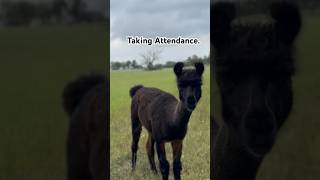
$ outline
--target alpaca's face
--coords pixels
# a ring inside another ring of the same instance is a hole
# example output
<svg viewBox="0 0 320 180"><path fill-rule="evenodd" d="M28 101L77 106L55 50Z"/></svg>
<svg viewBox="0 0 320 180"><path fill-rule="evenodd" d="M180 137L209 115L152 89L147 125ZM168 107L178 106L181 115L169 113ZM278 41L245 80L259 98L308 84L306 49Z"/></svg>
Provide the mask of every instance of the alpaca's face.
<svg viewBox="0 0 320 180"><path fill-rule="evenodd" d="M222 108L224 121L230 132L243 149L254 157L263 157L273 146L277 132L288 116L292 105L292 98L291 77L293 72L292 45L300 29L300 15L298 10L294 5L287 3L276 3L271 6L271 12L274 22L267 24L239 24L232 22L236 15L235 6L231 3L226 3L222 2L214 4L211 11L211 26L212 30L211 41L214 47L214 62L216 73L216 77L220 90L222 98Z"/></svg>
<svg viewBox="0 0 320 180"><path fill-rule="evenodd" d="M195 79L197 80L179 80L178 82L179 98L186 106L186 107L189 111L193 111L201 97L202 92L201 91L201 80Z"/></svg>
<svg viewBox="0 0 320 180"><path fill-rule="evenodd" d="M179 98L185 105L188 111L192 112L195 108L197 104L201 97L202 91L201 92L202 78L202 74L204 70L204 67L202 63L199 63L195 64L195 69L189 69L183 70L183 64L181 63L177 63L174 68L174 71L176 75L177 79L177 84L179 92Z"/></svg>
<svg viewBox="0 0 320 180"><path fill-rule="evenodd" d="M272 77L271 75L251 74L236 75L224 74L218 74L217 80L221 91L222 101L222 107L224 120L228 127L233 130L237 138L237 142L240 142L245 150L256 157L262 156L271 150L275 140L276 134L290 112L292 104L292 98L291 81L289 76L277 77Z"/></svg>

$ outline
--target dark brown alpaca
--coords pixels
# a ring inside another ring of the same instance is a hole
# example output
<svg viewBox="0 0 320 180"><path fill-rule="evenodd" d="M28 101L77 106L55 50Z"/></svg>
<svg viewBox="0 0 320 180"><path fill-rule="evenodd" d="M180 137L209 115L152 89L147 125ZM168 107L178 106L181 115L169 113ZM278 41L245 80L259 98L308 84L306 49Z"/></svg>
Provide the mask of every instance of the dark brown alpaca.
<svg viewBox="0 0 320 180"><path fill-rule="evenodd" d="M81 77L70 83L66 86L63 92L63 99L64 107L70 118L67 140L67 166L68 180L105 180L109 178L107 173L108 169L107 165L108 161L107 152L108 147L107 146L107 109L108 95L107 81L105 77L101 75L90 75Z"/></svg>
<svg viewBox="0 0 320 180"><path fill-rule="evenodd" d="M254 180L259 167L265 156L272 148L281 127L288 117L293 103L292 80L294 73L294 42L300 30L301 22L300 14L298 8L293 4L286 2L273 3L270 8L271 14L273 21L266 23L253 23L233 22L236 16L236 12L234 4L227 2L220 2L213 5L211 9L211 41L214 47L214 62L215 76L221 94L222 112L223 120L219 128L214 122L214 134L212 139L213 143L212 162L212 174L214 180Z"/></svg>
<svg viewBox="0 0 320 180"><path fill-rule="evenodd" d="M184 64L180 62L174 66L174 70L177 80L177 84L179 91L179 101L172 95L156 88L143 87L142 85L134 86L130 91L130 95L132 98L131 110L132 130L132 168L134 169L136 165L138 145L140 134L142 130L142 125L146 128L149 134L148 141L146 145L150 166L152 171L157 172L154 157L154 143L156 146L162 179L167 180L169 175L169 164L166 157L165 146L165 142L171 142L173 150L173 170L175 179L177 180L181 179L180 175L182 168L181 161L182 147L182 143L187 131L189 119L192 113L201 97L201 92L202 76L204 69L203 63L195 63L195 69L183 69Z"/></svg>

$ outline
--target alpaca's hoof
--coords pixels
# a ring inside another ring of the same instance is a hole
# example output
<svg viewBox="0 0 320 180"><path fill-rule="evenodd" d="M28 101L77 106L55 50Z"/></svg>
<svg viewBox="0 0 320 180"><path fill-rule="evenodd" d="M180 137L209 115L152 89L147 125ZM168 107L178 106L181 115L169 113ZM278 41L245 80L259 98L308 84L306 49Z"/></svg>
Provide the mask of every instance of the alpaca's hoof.
<svg viewBox="0 0 320 180"><path fill-rule="evenodd" d="M163 175L162 180L168 180L168 176L164 176Z"/></svg>

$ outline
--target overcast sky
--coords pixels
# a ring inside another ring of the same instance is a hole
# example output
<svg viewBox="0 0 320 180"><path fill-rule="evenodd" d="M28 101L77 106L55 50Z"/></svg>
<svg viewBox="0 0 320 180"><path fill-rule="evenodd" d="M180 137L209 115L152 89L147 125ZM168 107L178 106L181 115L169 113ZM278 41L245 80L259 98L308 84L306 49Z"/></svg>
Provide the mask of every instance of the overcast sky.
<svg viewBox="0 0 320 180"><path fill-rule="evenodd" d="M111 52L111 61L123 61L136 59L139 63L141 59L140 54L145 52L151 48L162 49L161 60L162 63L168 60L178 61L183 60L194 54L201 56L208 55L210 47L210 38L209 33L210 29L210 1L208 0L120 0L111 0L110 18L111 28L111 40L110 44ZM150 46L146 45L140 46L127 44L126 36L142 36L151 38L155 38L156 36L175 37L186 37L199 38L201 44L197 45L184 45Z"/></svg>

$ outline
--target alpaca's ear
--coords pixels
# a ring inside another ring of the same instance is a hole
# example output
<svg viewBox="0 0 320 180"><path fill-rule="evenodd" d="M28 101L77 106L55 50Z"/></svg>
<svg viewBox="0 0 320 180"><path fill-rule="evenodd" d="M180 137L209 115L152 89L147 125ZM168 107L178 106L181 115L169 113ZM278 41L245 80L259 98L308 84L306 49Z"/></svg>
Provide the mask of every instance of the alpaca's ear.
<svg viewBox="0 0 320 180"><path fill-rule="evenodd" d="M184 65L182 62L179 62L175 64L174 68L174 72L178 78L182 73L182 72Z"/></svg>
<svg viewBox="0 0 320 180"><path fill-rule="evenodd" d="M229 2L218 2L211 5L210 16L210 25L211 33L210 42L215 46L213 47L218 48L226 44L227 40L228 41L231 28L231 24L236 15L236 10L234 4Z"/></svg>
<svg viewBox="0 0 320 180"><path fill-rule="evenodd" d="M203 63L199 62L195 63L194 65L196 69L197 74L202 75L202 74L204 71L204 67Z"/></svg>
<svg viewBox="0 0 320 180"><path fill-rule="evenodd" d="M296 38L300 30L301 26L301 16L298 8L295 4L287 2L277 2L279 3L275 3L271 4L270 9L272 18L275 20L275 28L277 35L278 39L288 45L292 43Z"/></svg>

